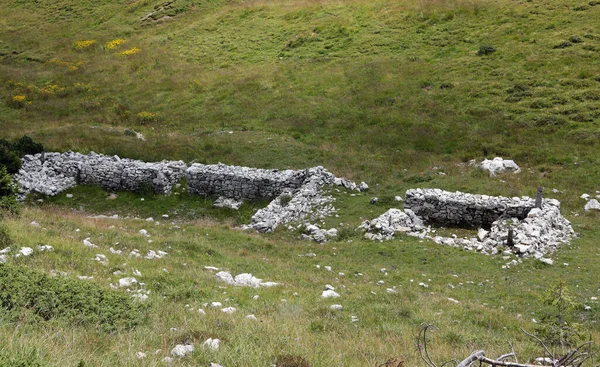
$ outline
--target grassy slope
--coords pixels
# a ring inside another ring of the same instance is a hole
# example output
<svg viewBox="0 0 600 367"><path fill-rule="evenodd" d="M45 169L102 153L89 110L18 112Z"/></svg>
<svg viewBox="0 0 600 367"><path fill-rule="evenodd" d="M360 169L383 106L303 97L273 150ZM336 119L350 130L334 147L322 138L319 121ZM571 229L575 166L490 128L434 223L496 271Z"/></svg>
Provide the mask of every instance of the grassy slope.
<svg viewBox="0 0 600 367"><path fill-rule="evenodd" d="M95 330L71 327L59 321L33 325L23 321L0 328L0 334L9 342L2 347L11 351L39 349L47 362L73 365L81 359L90 365L137 365L134 352L162 350L155 356L149 356L144 365L156 365L176 343L191 340L198 344L208 337L218 337L224 341L219 353L197 352L192 359L183 360L181 364L202 365L217 361L228 366L267 366L277 355L289 353L303 356L315 366L371 366L397 356L411 365L418 365L413 338L422 324L433 322L442 329L435 337L435 353L440 359L460 358L475 348L484 348L491 354L504 352L506 340L516 340L518 351L525 356L535 354L536 347L519 332L518 327L533 329L532 318L539 318L544 311L539 298L547 286L566 278L574 293L593 308L580 314L596 338L597 328L598 303L590 302L589 297L597 294L597 284L589 281L599 270L597 263L585 260L599 255L597 249L578 242L555 257L559 265L550 268L530 261L510 270L501 270L502 259L447 248L409 238L381 244L368 244L353 236L341 242L317 245L291 239L242 233L208 222L181 224L182 229L173 229L167 221L157 225L138 220L96 220L50 207L25 210L22 218L6 221L17 243L33 247L39 243L55 246L55 252L18 259L20 264L48 271L52 269L68 272L69 276L94 275L93 281L105 286L123 276L111 275L118 269L130 276L133 268L142 272L140 279L151 289L149 322L131 331L121 331L111 338ZM250 272L259 277L284 283L281 287L259 290L226 286L217 282L203 267L207 265L225 268L233 273ZM158 260L133 259L125 255L134 248L142 251L163 249L170 254ZM235 315L226 315L201 304L219 301L239 309ZM343 297L338 300L321 300L320 294L325 284L332 284ZM96 253L105 253L110 260L107 266L91 260ZM100 249L87 249L80 241L88 236ZM339 302L346 308L338 312L328 311L328 305ZM205 317L187 309L185 305L207 310ZM137 233L142 228L148 229L153 243ZM109 246L124 250L124 255L109 254ZM253 313L260 320L255 323L244 319L244 315ZM27 223L32 220L38 221L44 229L34 229ZM399 294L386 294L384 288L396 286ZM333 272L315 268L316 264L332 266ZM317 258L297 257L315 251ZM448 296L460 300L459 306L449 302ZM349 321L352 315L361 318L356 324ZM428 284L426 289L418 286L419 281ZM374 284L380 280L386 281L382 287ZM597 229L586 233L597 236ZM387 268L387 277L381 270Z"/></svg>
<svg viewBox="0 0 600 367"><path fill-rule="evenodd" d="M53 149L89 150L151 160L180 159L283 168L322 164L336 173L372 184L369 196L337 194L341 217L328 219L328 225L351 228L389 208L391 196L422 186L505 195L534 195L536 185L562 190L563 211L584 236L555 256L557 266L542 269L531 261L505 272L500 258L485 257L406 239L383 244L368 244L346 230L352 241L319 246L297 241L286 232L264 237L231 232L226 225L187 222L186 212L223 218L223 212L210 212L206 202L173 198L150 200L143 206L135 195L122 195L112 204L98 190L76 189L74 202L62 195L53 202L98 213L161 217L166 212L182 221L187 231L174 233L163 226L153 227L155 244L149 245L135 233L147 223L95 221L48 206L26 210L22 218L8 220L9 231L21 245L48 243L58 248L53 254L23 260L28 266L69 271L71 275L95 275L94 281L104 285L116 279L111 274L118 266L139 268L152 290L153 315L148 326L111 337L55 322L49 325L5 325L0 333L11 341L3 348L14 354L37 348L49 363L74 365L82 358L91 365L135 365L134 351L163 350L149 361L156 364L184 333L225 338L224 350L213 356L198 351L192 363L219 361L226 366L265 365L285 351L305 356L315 366L365 366L399 355L410 365L417 365L413 338L422 322L435 322L442 330L435 341L440 358L462 357L475 348L505 353L504 340L517 339L525 354L535 348L520 335L517 326L529 327L542 306L537 296L549 285L563 278L580 301L597 295L597 215L569 216L574 211L581 212L580 193L598 190L598 134L600 87L597 59L600 48L600 8L580 1L381 1L177 1L162 14L173 17L160 22L139 21L160 2L70 1L12 1L0 14L0 125L3 137L15 137L27 133ZM158 245L171 246L172 255L156 263L111 256L108 268L91 261L96 252L82 248L81 241L88 233L102 245L100 253L116 242L143 250ZM255 293L246 289L221 289L201 266L214 265L286 283L282 289L260 291L259 307L248 299ZM491 179L461 162L497 154L513 158L525 168L522 174ZM334 315L318 297L325 283L336 285L335 275L313 269L317 263L345 272L342 303L346 310ZM184 311L184 306L228 298L240 313L230 318L213 311L205 319ZM381 279L380 267L393 268L385 284L400 286L399 295L387 295L371 282ZM597 337L597 303L590 312L582 313L586 329ZM242 317L253 312L264 322L249 328ZM553 48L575 34L583 41L566 48ZM487 56L474 55L481 45L493 45L497 51ZM48 231L32 231L25 223L37 219ZM127 42L110 51L106 43L121 37ZM92 47L76 50L76 41L96 40ZM128 128L144 133L146 142L124 133ZM370 195L388 198L381 205L369 206ZM430 289L421 289L409 281L432 280ZM116 53L138 46L140 53L123 57ZM314 260L296 257L311 250L320 255ZM152 112L156 117L143 122L139 112ZM12 100L15 95L27 96L22 106ZM244 221L251 208L247 208L233 222ZM350 314L362 318L356 326L349 323ZM447 296L461 300L459 307L447 302ZM451 291L446 285L460 282L465 285ZM180 327L182 335L169 333L169 327ZM352 278L354 271L365 273L365 278Z"/></svg>

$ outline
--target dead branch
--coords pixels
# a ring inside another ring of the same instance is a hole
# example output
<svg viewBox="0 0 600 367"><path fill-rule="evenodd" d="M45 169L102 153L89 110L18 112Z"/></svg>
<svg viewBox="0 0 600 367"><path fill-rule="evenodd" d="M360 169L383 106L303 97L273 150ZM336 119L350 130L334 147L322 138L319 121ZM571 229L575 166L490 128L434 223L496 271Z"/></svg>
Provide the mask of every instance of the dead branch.
<svg viewBox="0 0 600 367"><path fill-rule="evenodd" d="M543 358L546 363L553 362L549 365L536 365L525 363L519 363L513 345L509 342L511 348L511 352L500 356L496 360L486 357L484 351L480 350L473 353L459 363L455 363L456 367L468 367L473 363L478 361L480 366L486 364L495 367L499 366L508 367L581 367L587 360L591 360L600 350L592 350L592 342L590 341L583 343L560 358L554 356L549 350L543 341L534 335L522 329L521 330L527 335L535 339L541 345L548 356ZM437 329L433 324L427 324L419 331L417 347L421 358L429 367L438 367L433 361L429 353L427 343L426 334L429 329ZM443 366L454 361L447 361L441 365ZM507 361L505 360L513 357L514 362Z"/></svg>

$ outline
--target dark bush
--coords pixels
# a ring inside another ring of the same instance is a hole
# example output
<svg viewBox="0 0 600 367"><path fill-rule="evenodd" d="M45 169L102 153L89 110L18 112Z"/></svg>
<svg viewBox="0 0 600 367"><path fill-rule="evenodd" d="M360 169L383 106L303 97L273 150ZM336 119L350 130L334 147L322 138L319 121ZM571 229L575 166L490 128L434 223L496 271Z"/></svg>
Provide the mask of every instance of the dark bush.
<svg viewBox="0 0 600 367"><path fill-rule="evenodd" d="M17 154L8 147L2 144L0 146L0 167L3 167L10 174L16 174L19 170L21 165L21 161Z"/></svg>
<svg viewBox="0 0 600 367"><path fill-rule="evenodd" d="M570 42L575 43L582 43L583 41L579 36L575 35L574 35L569 38L569 40Z"/></svg>
<svg viewBox="0 0 600 367"><path fill-rule="evenodd" d="M26 155L32 155L44 152L44 146L41 144L36 142L28 136L25 135L19 139L12 144L12 150L17 153L19 157Z"/></svg>
<svg viewBox="0 0 600 367"><path fill-rule="evenodd" d="M76 325L93 325L98 326L105 331L113 331L122 327L128 328L133 327L141 323L144 317L146 306L137 302L127 294L89 282L64 277L54 278L43 273L15 265L4 264L0 266L0 306L3 310L0 314L5 321L21 320L24 313L32 314L39 320L63 319Z"/></svg>
<svg viewBox="0 0 600 367"><path fill-rule="evenodd" d="M571 42L567 41L565 41L553 47L555 49L562 49L570 47L573 45Z"/></svg>
<svg viewBox="0 0 600 367"><path fill-rule="evenodd" d="M11 176L7 172L5 167L0 166L0 218L9 212L14 214L18 212L19 204L18 204L16 196L18 192L18 187L13 181Z"/></svg>
<svg viewBox="0 0 600 367"><path fill-rule="evenodd" d="M493 46L487 45L482 45L476 54L479 56L486 55L490 54L496 51L496 50Z"/></svg>

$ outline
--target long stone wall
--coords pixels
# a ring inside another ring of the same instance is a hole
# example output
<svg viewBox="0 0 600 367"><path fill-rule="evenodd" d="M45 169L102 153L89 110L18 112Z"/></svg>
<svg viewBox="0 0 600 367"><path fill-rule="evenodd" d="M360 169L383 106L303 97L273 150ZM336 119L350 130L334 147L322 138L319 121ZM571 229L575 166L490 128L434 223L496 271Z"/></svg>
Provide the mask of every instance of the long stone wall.
<svg viewBox="0 0 600 367"><path fill-rule="evenodd" d="M286 190L295 190L302 186L307 179L307 171L280 170L269 170L220 164L212 165L193 164L187 169L186 176L189 192L198 195L215 195L238 199L275 198Z"/></svg>
<svg viewBox="0 0 600 367"><path fill-rule="evenodd" d="M263 232L273 231L279 225L307 218L320 218L331 214L336 210L330 203L334 198L320 194L324 185L338 185L350 190L363 191L368 189L368 185L364 182L359 185L342 178L337 178L321 166L297 171L289 170L269 170L220 164L214 165L193 164L189 167L183 161L167 161L151 163L93 153L85 154L67 152L65 153L49 153L24 156L22 168L14 178L21 185L20 200L32 192L53 196L78 184L95 185L109 190L136 191L149 187L156 193L169 194L174 186L185 176L190 194L209 196L217 196L237 200L264 198L274 199L267 207L258 211L252 218L250 225L244 227Z"/></svg>
<svg viewBox="0 0 600 367"><path fill-rule="evenodd" d="M15 175L15 179L21 186L21 198L31 192L36 192L51 196L55 195L77 184L97 185L109 190L139 191L149 186L155 193L168 194L184 175L187 165L181 161L166 161L151 163L129 159L123 159L116 156L108 156L92 152L86 155L72 152L64 153L42 153L23 157L21 170Z"/></svg>
<svg viewBox="0 0 600 367"><path fill-rule="evenodd" d="M464 227L483 227L490 228L493 222L502 217L524 219L534 206L534 200L527 197L517 198L511 198L482 195L477 195L459 192L451 192L438 189L413 189L406 192L404 207L410 210L427 222L438 225Z"/></svg>

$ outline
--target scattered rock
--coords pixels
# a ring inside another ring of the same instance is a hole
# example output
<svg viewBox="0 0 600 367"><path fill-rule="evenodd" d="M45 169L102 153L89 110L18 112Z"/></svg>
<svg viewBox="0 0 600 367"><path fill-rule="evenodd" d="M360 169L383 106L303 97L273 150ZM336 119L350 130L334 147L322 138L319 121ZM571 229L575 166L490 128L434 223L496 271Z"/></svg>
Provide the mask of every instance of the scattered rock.
<svg viewBox="0 0 600 367"><path fill-rule="evenodd" d="M170 354L175 357L183 357L188 354L193 352L195 350L194 349L193 345L186 345L178 344L171 350Z"/></svg>
<svg viewBox="0 0 600 367"><path fill-rule="evenodd" d="M219 349L221 340L217 339L209 338L203 342L202 345L203 348L208 349L213 351L217 351Z"/></svg>
<svg viewBox="0 0 600 367"><path fill-rule="evenodd" d="M29 247L21 247L17 255L15 256L25 256L25 257L29 256L33 254L33 249Z"/></svg>
<svg viewBox="0 0 600 367"><path fill-rule="evenodd" d="M326 290L322 292L322 298L337 298L341 297L339 294L332 290Z"/></svg>
<svg viewBox="0 0 600 367"><path fill-rule="evenodd" d="M255 277L251 274L247 273L238 274L235 278L228 272L222 271L215 274L216 278L221 281L231 285L252 287L256 288L261 287L270 287L278 285L278 283L272 282L264 282L260 279Z"/></svg>
<svg viewBox="0 0 600 367"><path fill-rule="evenodd" d="M123 278L119 279L118 284L119 287L130 287L133 285L138 283L139 282L135 279L137 278L129 277L125 277L127 278Z"/></svg>
<svg viewBox="0 0 600 367"><path fill-rule="evenodd" d="M343 306L339 304L332 304L334 305L330 305L329 309L334 311L338 311L343 309Z"/></svg>
<svg viewBox="0 0 600 367"><path fill-rule="evenodd" d="M600 202L597 201L599 200L594 199L588 200L584 208L585 211L596 210L600 210Z"/></svg>
<svg viewBox="0 0 600 367"><path fill-rule="evenodd" d="M91 241L90 243L90 238L86 238L82 241L83 243L86 247L95 248L99 247L98 246L94 244Z"/></svg>
<svg viewBox="0 0 600 367"><path fill-rule="evenodd" d="M241 200L237 200L220 196L213 204L214 207L231 209L234 210L239 210L239 209L243 203L243 201Z"/></svg>
<svg viewBox="0 0 600 367"><path fill-rule="evenodd" d="M481 169L486 170L490 172L490 176L494 176L499 173L509 172L518 173L521 171L519 166L512 160L505 160L500 157L496 157L492 160L486 159L478 165Z"/></svg>
<svg viewBox="0 0 600 367"><path fill-rule="evenodd" d="M236 308L232 307L227 307L220 310L224 313L231 314L236 312Z"/></svg>

